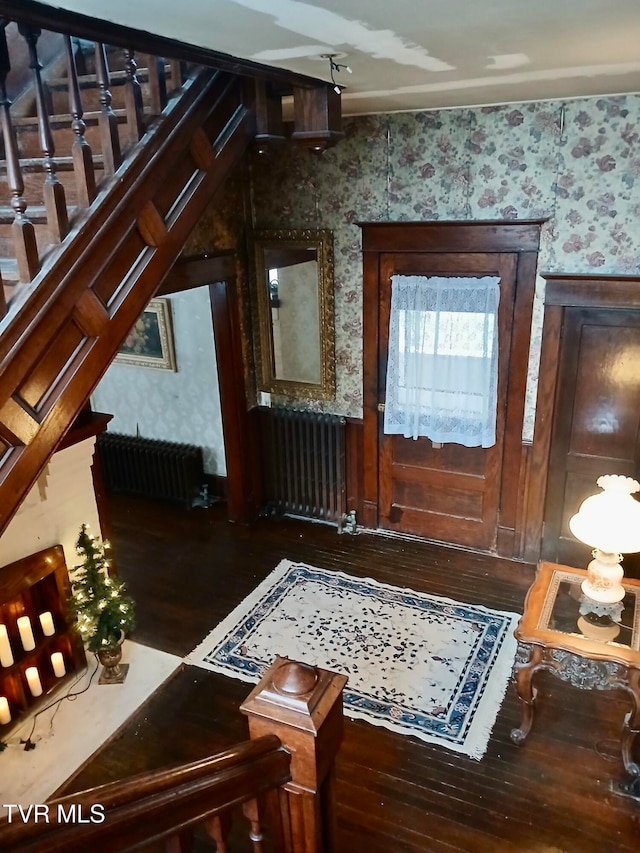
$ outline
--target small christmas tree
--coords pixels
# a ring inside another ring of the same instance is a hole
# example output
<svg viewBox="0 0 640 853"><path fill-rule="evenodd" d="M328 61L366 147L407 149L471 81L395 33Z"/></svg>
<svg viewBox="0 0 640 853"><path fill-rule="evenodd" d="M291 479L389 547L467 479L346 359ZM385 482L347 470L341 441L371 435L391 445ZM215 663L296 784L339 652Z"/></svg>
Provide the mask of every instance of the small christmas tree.
<svg viewBox="0 0 640 853"><path fill-rule="evenodd" d="M82 561L70 573L72 595L69 603L71 612L76 619L76 626L83 641L91 652L114 645L121 639L122 632L127 633L135 626L134 601L126 592L125 584L116 577L110 577L108 573L109 560L106 554L107 544L99 541L87 532L87 525L83 524L76 544L76 550Z"/></svg>

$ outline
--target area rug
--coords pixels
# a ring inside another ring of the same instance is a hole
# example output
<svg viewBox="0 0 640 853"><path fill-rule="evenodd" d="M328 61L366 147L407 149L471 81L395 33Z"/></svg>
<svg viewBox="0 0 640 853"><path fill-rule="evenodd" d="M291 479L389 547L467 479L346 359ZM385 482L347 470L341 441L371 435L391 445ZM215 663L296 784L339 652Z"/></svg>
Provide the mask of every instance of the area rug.
<svg viewBox="0 0 640 853"><path fill-rule="evenodd" d="M249 682L257 682L277 655L309 663L347 675L349 679L344 692L344 714L480 759L483 755L510 676L516 648L513 632L519 615L446 599L285 560L186 658L185 662Z"/></svg>

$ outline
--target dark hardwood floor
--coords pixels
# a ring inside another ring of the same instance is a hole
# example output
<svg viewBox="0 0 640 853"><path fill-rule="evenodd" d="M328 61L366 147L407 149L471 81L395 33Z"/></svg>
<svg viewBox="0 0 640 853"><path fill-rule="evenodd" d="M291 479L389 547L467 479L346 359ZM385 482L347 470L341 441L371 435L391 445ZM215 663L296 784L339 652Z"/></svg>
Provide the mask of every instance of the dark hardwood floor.
<svg viewBox="0 0 640 853"><path fill-rule="evenodd" d="M359 721L346 720L344 741L337 763L338 850L353 853L411 852L534 853L637 853L640 842L640 801L611 792L610 782L625 780L617 743L622 719L630 707L623 694L579 691L542 674L535 725L524 747L515 747L508 735L521 716L512 684L498 716L485 757L480 762ZM368 534L338 535L335 528L303 521L262 519L248 528L226 523L224 505L187 511L133 498L111 499L114 558L138 605L138 624L132 639L183 657L285 557L465 601L520 612L534 567L414 541ZM247 738L246 721L237 708L249 691L248 685L186 665L147 703L129 723L63 790L69 793L150 769L202 757Z"/></svg>

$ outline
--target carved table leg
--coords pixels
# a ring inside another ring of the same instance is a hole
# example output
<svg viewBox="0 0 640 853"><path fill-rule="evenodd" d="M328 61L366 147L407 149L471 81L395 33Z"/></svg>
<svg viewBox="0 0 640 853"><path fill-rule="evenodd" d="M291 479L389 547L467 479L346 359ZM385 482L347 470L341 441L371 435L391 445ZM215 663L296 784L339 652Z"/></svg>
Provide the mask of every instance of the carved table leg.
<svg viewBox="0 0 640 853"><path fill-rule="evenodd" d="M517 693L522 703L522 719L520 727L512 730L510 735L513 742L520 745L524 742L531 729L533 721L535 696L537 692L532 683L533 675L539 667L543 654L543 648L535 645L530 647L528 660L522 663L520 659L527 651L527 647L518 646L517 662L515 666L515 677Z"/></svg>
<svg viewBox="0 0 640 853"><path fill-rule="evenodd" d="M630 669L628 673L627 691L631 696L633 705L631 709L624 719L621 741L622 756L626 772L633 777L640 777L640 766L633 758L633 747L636 735L640 732L640 670Z"/></svg>

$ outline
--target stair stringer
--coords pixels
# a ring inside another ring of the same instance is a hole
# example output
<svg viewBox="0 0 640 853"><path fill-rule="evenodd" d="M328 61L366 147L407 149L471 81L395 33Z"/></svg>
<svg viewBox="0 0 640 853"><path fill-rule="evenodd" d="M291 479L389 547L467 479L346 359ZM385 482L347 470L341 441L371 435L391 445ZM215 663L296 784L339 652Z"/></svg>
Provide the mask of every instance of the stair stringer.
<svg viewBox="0 0 640 853"><path fill-rule="evenodd" d="M240 158L255 135L254 112L245 101L243 80L225 72L206 71L193 81L169 116L124 164L91 207L86 221L65 241L66 247L37 276L27 298L0 335L0 528L2 532L109 365L121 343L179 255L187 237L235 162Z"/></svg>

